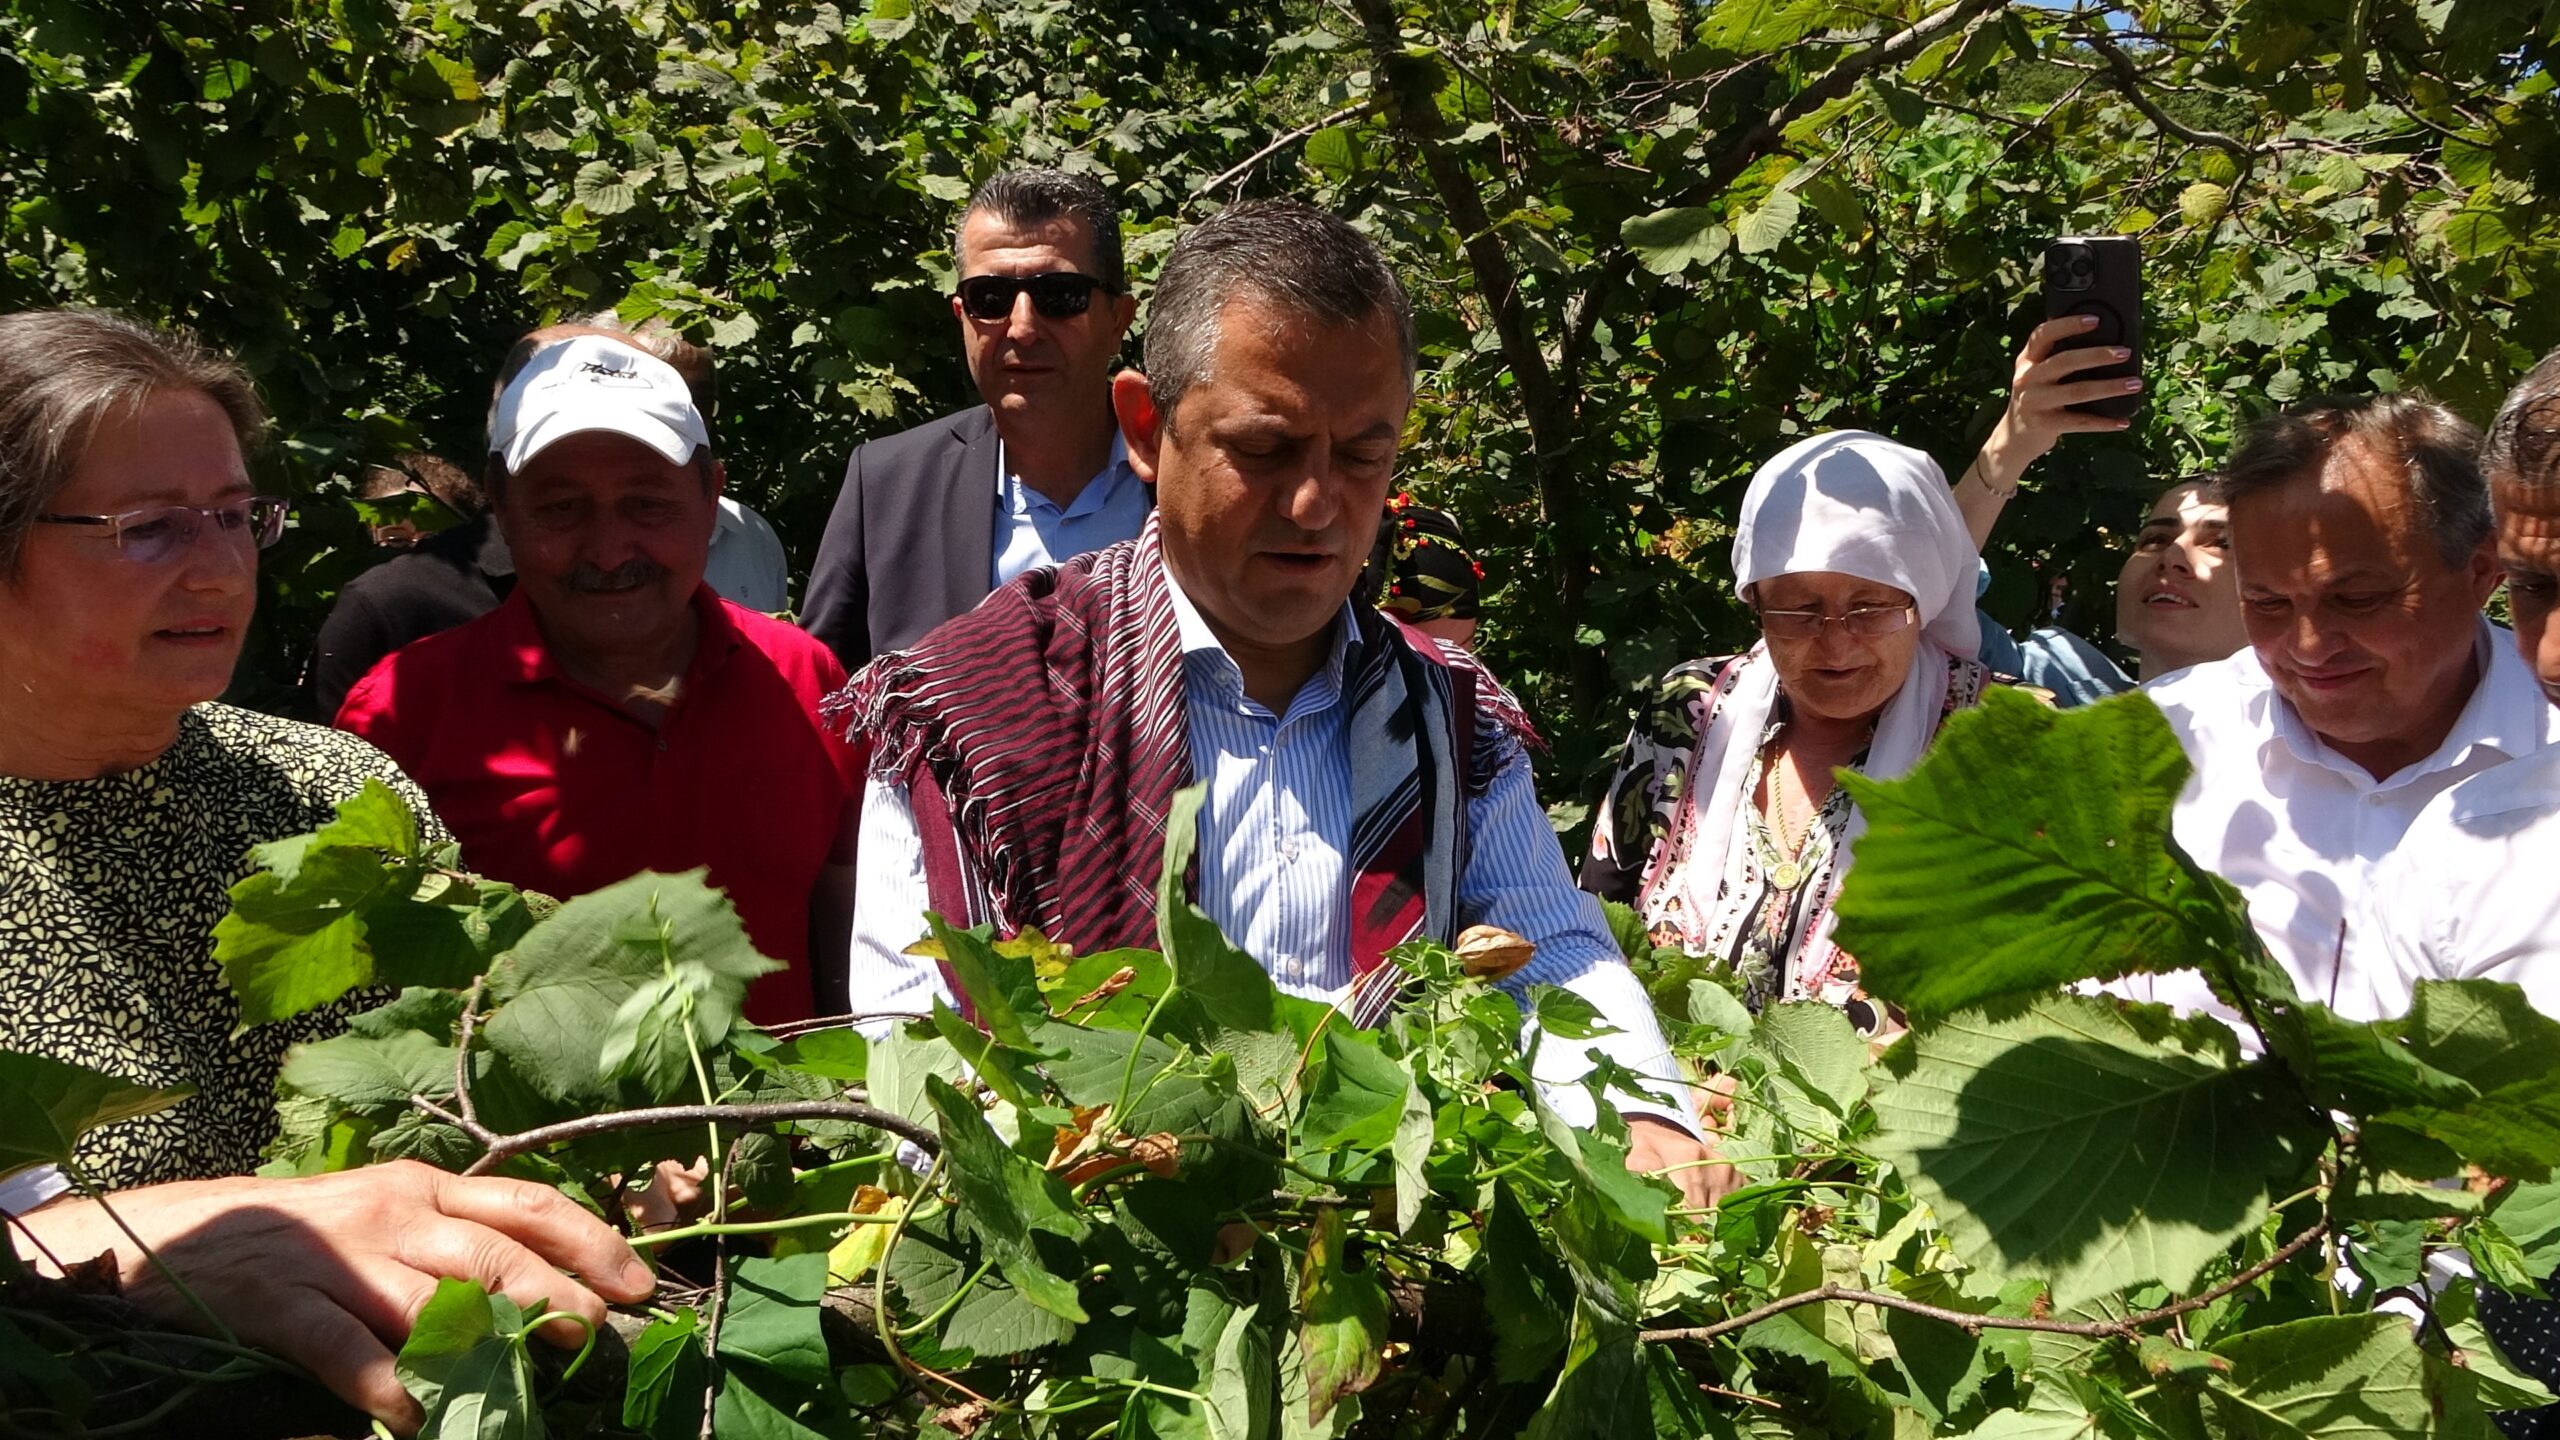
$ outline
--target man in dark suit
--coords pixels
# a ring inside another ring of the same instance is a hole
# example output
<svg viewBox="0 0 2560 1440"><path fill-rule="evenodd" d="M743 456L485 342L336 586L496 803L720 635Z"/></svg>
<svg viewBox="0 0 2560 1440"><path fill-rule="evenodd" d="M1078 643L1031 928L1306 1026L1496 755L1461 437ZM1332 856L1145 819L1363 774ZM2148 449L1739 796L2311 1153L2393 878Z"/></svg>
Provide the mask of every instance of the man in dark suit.
<svg viewBox="0 0 2560 1440"><path fill-rule="evenodd" d="M1090 179L1050 169L996 175L972 199L954 240L959 282L952 300L973 380L986 404L861 446L854 454L815 561L804 608L804 625L854 671L884 651L904 648L1019 573L1136 536L1153 498L1128 464L1110 404L1111 369L1137 307L1127 290L1117 213L1107 193Z"/></svg>

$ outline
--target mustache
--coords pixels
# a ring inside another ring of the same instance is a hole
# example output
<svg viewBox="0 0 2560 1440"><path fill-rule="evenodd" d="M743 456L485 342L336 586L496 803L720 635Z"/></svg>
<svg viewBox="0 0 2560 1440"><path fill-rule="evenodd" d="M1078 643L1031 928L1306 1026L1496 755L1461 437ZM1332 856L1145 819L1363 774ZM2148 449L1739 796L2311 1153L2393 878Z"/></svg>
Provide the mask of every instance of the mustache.
<svg viewBox="0 0 2560 1440"><path fill-rule="evenodd" d="M585 594L613 594L637 589L664 578L669 572L662 566L644 557L635 558L609 570L582 564L571 571L563 580L565 587L573 592Z"/></svg>

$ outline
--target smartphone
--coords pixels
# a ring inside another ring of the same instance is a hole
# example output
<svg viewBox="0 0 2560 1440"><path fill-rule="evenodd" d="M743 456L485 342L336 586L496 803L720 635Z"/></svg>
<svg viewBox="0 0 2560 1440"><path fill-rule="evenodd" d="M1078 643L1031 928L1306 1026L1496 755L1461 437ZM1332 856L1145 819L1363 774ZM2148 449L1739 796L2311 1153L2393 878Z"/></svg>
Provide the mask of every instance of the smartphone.
<svg viewBox="0 0 2560 1440"><path fill-rule="evenodd" d="M2060 348L2122 347L2132 352L2125 361L2078 372L2077 380L2135 378L2141 371L2141 295L2139 243L2131 237L2062 237L2045 250L2043 270L2044 313L2047 319L2093 314L2100 322L2081 335L2064 339ZM2140 391L2073 406L2074 410L2121 419L2129 418L2142 402Z"/></svg>

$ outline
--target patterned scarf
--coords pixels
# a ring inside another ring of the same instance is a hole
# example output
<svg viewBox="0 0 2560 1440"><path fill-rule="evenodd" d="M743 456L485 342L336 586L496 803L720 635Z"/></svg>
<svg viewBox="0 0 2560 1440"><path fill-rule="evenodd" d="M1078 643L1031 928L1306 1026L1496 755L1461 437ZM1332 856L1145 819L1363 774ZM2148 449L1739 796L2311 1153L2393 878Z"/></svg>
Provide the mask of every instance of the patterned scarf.
<svg viewBox="0 0 2560 1440"><path fill-rule="evenodd" d="M909 650L879 657L825 704L823 717L868 748L874 778L907 786L925 843L928 889L940 913L1010 933L1029 926L1080 953L1155 943L1155 889L1173 793L1191 778L1180 637L1156 519L1136 539L1019 577ZM1455 932L1457 883L1467 855L1466 807L1532 733L1513 699L1463 652L1443 650L1374 611L1361 609L1344 679L1354 816L1349 848L1355 1019L1371 1024L1395 996L1386 951L1423 933L1447 942Z"/></svg>

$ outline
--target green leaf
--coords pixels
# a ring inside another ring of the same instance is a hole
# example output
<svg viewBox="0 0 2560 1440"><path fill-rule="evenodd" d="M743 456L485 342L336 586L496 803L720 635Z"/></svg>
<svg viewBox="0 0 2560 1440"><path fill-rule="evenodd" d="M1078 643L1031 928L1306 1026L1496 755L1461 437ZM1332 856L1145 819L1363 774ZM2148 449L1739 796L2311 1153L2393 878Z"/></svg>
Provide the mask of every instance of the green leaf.
<svg viewBox="0 0 2560 1440"><path fill-rule="evenodd" d="M1842 7L1814 0L1718 0L1707 12L1698 32L1701 43L1729 52L1747 54L1781 49L1831 24Z"/></svg>
<svg viewBox="0 0 2560 1440"><path fill-rule="evenodd" d="M162 1088L139 1085L84 1067L38 1055L0 1051L0 1177L40 1164L71 1166L78 1139L100 1126L157 1113L194 1094L194 1086L183 1084Z"/></svg>
<svg viewBox="0 0 2560 1440"><path fill-rule="evenodd" d="M590 215L611 216L631 210L637 202L636 195L621 173L609 162L595 159L580 168L573 181L573 197Z"/></svg>
<svg viewBox="0 0 2560 1440"><path fill-rule="evenodd" d="M1621 227L1621 238L1647 272L1669 277L1712 265L1730 247L1732 236L1719 222L1720 212L1706 207L1677 207L1627 219Z"/></svg>
<svg viewBox="0 0 2560 1440"><path fill-rule="evenodd" d="M1034 1304L1000 1275L976 1276L985 1248L966 1233L957 1217L948 1213L911 1223L889 1260L889 1277L911 1319L940 1312L946 1315L934 1337L944 1350L966 1358L1001 1358L1063 1343L1076 1334L1076 1324Z"/></svg>
<svg viewBox="0 0 2560 1440"><path fill-rule="evenodd" d="M2211 1381L2206 1391L2212 1411L2233 1434L2352 1440L2352 1436L2401 1439L2437 1433L2438 1391L2407 1320L2387 1313L2314 1318L2248 1331L2211 1348L2230 1362L2230 1372Z"/></svg>
<svg viewBox="0 0 2560 1440"><path fill-rule="evenodd" d="M2457 1282L2435 1296L2431 1307L2436 1323L2442 1327L2451 1352L2448 1358L2473 1378L2476 1399L2486 1408L2493 1410L2529 1409L2560 1403L2560 1399L2543 1382L2519 1369L2499 1349L2476 1314L2477 1295L2473 1286Z"/></svg>
<svg viewBox="0 0 2560 1440"><path fill-rule="evenodd" d="M232 910L215 925L215 955L240 1002L240 1028L298 1015L374 981L374 964L362 917L365 905L388 890L394 874L377 856L344 847L296 855L290 881L280 872L253 873L231 888Z"/></svg>
<svg viewBox="0 0 2560 1440"><path fill-rule="evenodd" d="M1175 991L1191 1000L1212 1025L1230 1032L1269 1033L1279 1025L1278 994L1263 966L1235 946L1188 897L1187 876L1197 844L1198 816L1208 791L1205 785L1191 785L1176 792L1170 810L1157 894L1159 945L1172 972Z"/></svg>
<svg viewBox="0 0 2560 1440"><path fill-rule="evenodd" d="M1841 1133L1841 1123L1866 1096L1869 1048L1839 1008L1819 1002L1792 1002L1765 1008L1754 1029L1754 1043L1788 1084L1779 1090L1781 1108L1794 1128L1833 1138ZM1809 1097L1814 1106L1802 1104L1797 1096Z"/></svg>
<svg viewBox="0 0 2560 1440"><path fill-rule="evenodd" d="M1668 1243L1667 1209L1678 1195L1668 1180L1634 1173L1627 1168L1625 1144L1569 1125L1540 1099L1532 1097L1541 1132L1564 1155L1585 1192L1603 1214L1614 1223L1657 1245Z"/></svg>
<svg viewBox="0 0 2560 1440"><path fill-rule="evenodd" d="M1320 129L1308 137L1303 152L1303 162L1310 169L1336 176L1347 176L1357 170L1360 150L1356 133L1351 127L1337 125Z"/></svg>
<svg viewBox="0 0 2560 1440"><path fill-rule="evenodd" d="M2560 1180L2517 1183L2498 1198L2490 1213L2502 1229L2516 1242L2528 1266L2534 1274L2547 1276L2560 1272Z"/></svg>
<svg viewBox="0 0 2560 1440"><path fill-rule="evenodd" d="M531 932L490 974L490 994L499 1003L479 1033L541 1094L562 1102L612 1102L618 1098L613 1082L626 1075L642 1080L653 1100L692 1089L686 1036L707 1047L726 1039L749 979L780 967L753 952L727 899L705 884L700 870L674 876L644 873L569 902Z"/></svg>
<svg viewBox="0 0 2560 1440"><path fill-rule="evenodd" d="M2217 222L2229 207L2229 193L2225 186L2207 181L2198 181L2187 186L2180 192L2178 200L2180 215L2188 226L2200 228L2210 226Z"/></svg>
<svg viewBox="0 0 2560 1440"><path fill-rule="evenodd" d="M2153 1281L2184 1292L2209 1263L2264 1220L2272 1182L2290 1186L2315 1148L2306 1108L2267 1064L2241 1066L2229 1032L2204 1022L2169 1022L2150 1010L2124 1013L2108 1000L2057 994L1960 1015L1921 1029L1889 1052L1873 1103L1881 1125L1871 1143L1938 1215L1958 1256L1998 1284L2016 1278L2046 1278L2059 1308Z"/></svg>
<svg viewBox="0 0 2560 1440"><path fill-rule="evenodd" d="M1369 1150L1389 1145L1395 1139L1412 1079L1405 1069L1387 1057L1374 1038L1340 1026L1327 1029L1322 1040L1324 1062L1311 1088L1301 1127L1305 1148Z"/></svg>
<svg viewBox="0 0 2560 1440"><path fill-rule="evenodd" d="M2502 1176L2543 1181L2560 1159L2560 1022L2537 1013L2517 986L2486 980L2421 980L2415 986L2412 1006L2398 1028L2412 1056L2430 1070L2456 1078L2477 1092L2476 1098L2449 1103L2399 1105L2368 1117L2368 1129L2393 1129L2447 1145L2461 1158Z"/></svg>
<svg viewBox="0 0 2560 1440"><path fill-rule="evenodd" d="M655 1318L631 1344L621 1420L626 1427L643 1431L653 1430L670 1397L685 1392L688 1380L697 1377L703 1361L701 1316L689 1308L674 1312L675 1319Z"/></svg>
<svg viewBox="0 0 2560 1440"><path fill-rule="evenodd" d="M1921 1018L1998 996L2138 972L2181 969L2256 946L2237 896L2178 852L2169 836L2169 815L2190 768L2176 738L2152 701L2136 694L2064 712L2007 689L1992 689L1978 708L1950 718L1926 760L1898 781L1877 782L1849 772L1843 777L1869 823L1838 904L1840 945L1858 957L1864 988Z"/></svg>
<svg viewBox="0 0 2560 1440"><path fill-rule="evenodd" d="M1032 1048L1027 1022L1045 1017L1047 1006L1040 993L1037 976L1030 962L998 954L983 929L954 930L937 914L926 914L930 937L974 1010L975 1019L998 1043L1018 1049Z"/></svg>
<svg viewBox="0 0 2560 1440"><path fill-rule="evenodd" d="M1319 1423L1342 1398L1366 1389L1382 1374L1389 1309L1387 1293L1374 1272L1351 1270L1344 1254L1345 1230L1342 1210L1325 1206L1309 1235L1300 1284L1301 1338L1309 1397L1309 1423Z"/></svg>
<svg viewBox="0 0 2560 1440"><path fill-rule="evenodd" d="M1431 1192L1425 1168L1436 1138L1436 1118L1434 1109L1416 1082L1409 1085L1405 1095L1401 1115L1393 1137L1391 1152L1395 1179L1397 1231L1410 1235Z"/></svg>
<svg viewBox="0 0 2560 1440"><path fill-rule="evenodd" d="M830 1440L826 1436L800 1422L793 1411L764 1392L779 1386L750 1369L728 1372L715 1402L712 1432L723 1440Z"/></svg>
<svg viewBox="0 0 2560 1440"><path fill-rule="evenodd" d="M1034 1303L1063 1319L1081 1324L1089 1318L1078 1299L1074 1281L1053 1271L1035 1246L1034 1233L1047 1233L1072 1241L1082 1241L1089 1228L1065 1187L1053 1176L1003 1145L987 1122L984 1113L938 1076L926 1080L927 1093L939 1120L945 1158L967 1227L983 1241L1007 1279Z"/></svg>
<svg viewBox="0 0 2560 1440"><path fill-rule="evenodd" d="M1802 204L1792 191L1777 191L1770 194L1759 207L1743 217L1734 228L1737 247L1742 254L1761 254L1775 249L1795 225Z"/></svg>
<svg viewBox="0 0 2560 1440"><path fill-rule="evenodd" d="M1557 1383L1523 1433L1525 1440L1609 1440L1650 1432L1652 1399L1641 1372L1641 1348L1634 1329L1621 1318L1604 1314L1586 1298L1578 1298L1574 1306L1570 1341Z"/></svg>
<svg viewBox="0 0 2560 1440"><path fill-rule="evenodd" d="M820 1301L825 1290L828 1260L825 1252L811 1252L778 1259L748 1258L735 1263L718 1336L718 1355L724 1360L751 1360L796 1383L820 1388L829 1383L833 1367L822 1330Z"/></svg>
<svg viewBox="0 0 2560 1440"><path fill-rule="evenodd" d="M291 1092L326 1099L346 1109L358 1111L404 1111L415 1094L442 1102L455 1092L456 1050L417 1030L401 1030L381 1039L351 1033L293 1047L287 1054L278 1082Z"/></svg>
<svg viewBox="0 0 2560 1440"><path fill-rule="evenodd" d="M2482 208L2465 208L2454 213L2446 223L2443 232L2446 243L2456 257L2467 260L2492 256L2513 246L2517 237L2498 210Z"/></svg>
<svg viewBox="0 0 2560 1440"><path fill-rule="evenodd" d="M1258 1304L1233 1307L1220 1330L1206 1368L1207 1418L1213 1440L1271 1440L1279 1428L1275 1405L1279 1384L1277 1357L1269 1330L1260 1321Z"/></svg>
<svg viewBox="0 0 2560 1440"><path fill-rule="evenodd" d="M1507 1385L1525 1382L1541 1374L1565 1343L1567 1331L1564 1317L1573 1298L1571 1283L1520 1204L1508 1181L1495 1181L1492 1207L1479 1257L1479 1272L1490 1315L1494 1316L1495 1377Z"/></svg>
<svg viewBox="0 0 2560 1440"><path fill-rule="evenodd" d="M444 1278L419 1314L395 1360L398 1377L426 1413L422 1434L476 1440L536 1440L547 1432L534 1396L532 1368L520 1337L526 1320L515 1304L503 1296L492 1296L472 1281Z"/></svg>

